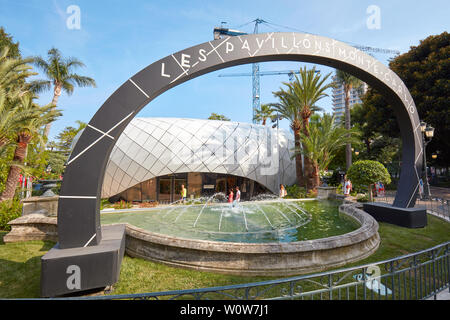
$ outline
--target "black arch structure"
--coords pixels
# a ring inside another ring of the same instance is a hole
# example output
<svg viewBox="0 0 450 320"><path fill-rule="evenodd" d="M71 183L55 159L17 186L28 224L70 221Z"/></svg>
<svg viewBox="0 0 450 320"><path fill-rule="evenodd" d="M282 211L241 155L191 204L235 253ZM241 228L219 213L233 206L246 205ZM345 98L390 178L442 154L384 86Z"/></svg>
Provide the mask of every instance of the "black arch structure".
<svg viewBox="0 0 450 320"><path fill-rule="evenodd" d="M160 94L184 82L207 73L227 67L250 63L272 61L294 61L315 63L343 70L359 78L382 93L393 107L400 127L403 145L402 168L396 197L394 203L395 207L406 208L414 206L417 194L422 166L422 142L417 111L413 100L407 88L396 74L380 62L355 48L333 39L309 34L295 33L268 33L231 37L210 41L191 47L168 56L148 66L130 78L108 98L91 120L78 141L69 159L61 189L58 206L58 232L60 249L86 247L98 245L102 240L102 231L99 212L101 191L107 161L115 143L127 125L140 110Z"/></svg>

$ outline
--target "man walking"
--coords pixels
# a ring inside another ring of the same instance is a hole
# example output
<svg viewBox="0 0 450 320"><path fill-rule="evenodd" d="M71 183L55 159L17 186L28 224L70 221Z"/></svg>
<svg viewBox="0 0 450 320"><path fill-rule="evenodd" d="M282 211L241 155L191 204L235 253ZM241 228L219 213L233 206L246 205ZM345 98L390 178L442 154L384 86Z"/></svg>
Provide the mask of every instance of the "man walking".
<svg viewBox="0 0 450 320"><path fill-rule="evenodd" d="M241 193L241 191L240 191L238 186L236 186L236 193L234 203L233 201L233 206L237 203L241 202L240 201Z"/></svg>

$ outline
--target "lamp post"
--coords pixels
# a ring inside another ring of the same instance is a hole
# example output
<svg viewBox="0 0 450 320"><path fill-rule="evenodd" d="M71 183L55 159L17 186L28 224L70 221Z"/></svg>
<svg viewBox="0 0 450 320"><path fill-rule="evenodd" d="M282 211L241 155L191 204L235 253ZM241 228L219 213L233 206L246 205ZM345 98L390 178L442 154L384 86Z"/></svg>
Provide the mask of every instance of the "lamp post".
<svg viewBox="0 0 450 320"><path fill-rule="evenodd" d="M277 131L276 132L277 138L277 142L278 160L278 165L280 161L280 155L279 136L279 120L282 120L282 118L277 111L276 115L276 118L274 117L271 118L272 123L275 122L277 122L272 125L272 129L276 127ZM277 179L278 179L277 184L278 182L277 187L279 188L281 183L280 178L280 171L278 168L278 172Z"/></svg>
<svg viewBox="0 0 450 320"><path fill-rule="evenodd" d="M431 197L430 186L429 187L428 176L427 168L426 155L426 148L427 144L431 141L434 135L434 128L430 126L425 122L421 120L420 126L422 134L423 145L424 167L425 171L424 196L425 199L430 199Z"/></svg>

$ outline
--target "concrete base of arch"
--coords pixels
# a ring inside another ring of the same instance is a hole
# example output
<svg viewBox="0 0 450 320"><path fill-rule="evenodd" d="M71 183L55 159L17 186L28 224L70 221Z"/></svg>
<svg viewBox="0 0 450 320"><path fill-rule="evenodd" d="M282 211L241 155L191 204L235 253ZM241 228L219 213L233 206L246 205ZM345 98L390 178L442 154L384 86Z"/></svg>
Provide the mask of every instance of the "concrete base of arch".
<svg viewBox="0 0 450 320"><path fill-rule="evenodd" d="M363 205L364 211L369 214L378 221L396 225L398 226L410 228L424 228L427 224L427 213L425 208L401 208L393 206L389 204L383 203L364 203Z"/></svg>
<svg viewBox="0 0 450 320"><path fill-rule="evenodd" d="M112 285L118 281L120 273L120 269L125 250L125 225L112 225L102 227L102 239L98 245L79 248L61 249L58 244L54 247L41 258L41 297L53 297L67 295L71 295L93 289L106 287Z"/></svg>

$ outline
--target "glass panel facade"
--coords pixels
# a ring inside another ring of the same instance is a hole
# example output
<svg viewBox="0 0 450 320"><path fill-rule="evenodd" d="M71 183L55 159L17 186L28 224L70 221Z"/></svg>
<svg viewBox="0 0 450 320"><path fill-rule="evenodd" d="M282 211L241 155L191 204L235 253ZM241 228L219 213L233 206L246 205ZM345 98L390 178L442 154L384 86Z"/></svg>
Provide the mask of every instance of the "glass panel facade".
<svg viewBox="0 0 450 320"><path fill-rule="evenodd" d="M261 193L266 193L270 191L260 184L249 179L231 175L223 174L197 173L192 173L168 175L148 180L138 184L126 190L115 196L110 198L111 203L122 199L131 202L142 202L157 201L161 203L171 203L181 199L181 185L184 185L187 190L187 198L197 198L203 196L210 196L218 192L228 194L231 188L234 192L236 185L240 187L242 200L249 200L251 197Z"/></svg>
<svg viewBox="0 0 450 320"><path fill-rule="evenodd" d="M289 186L295 182L295 163L292 159L291 151L294 146L292 134L281 129L277 130L260 125L227 121L215 121L195 119L165 118L135 118L129 124L115 145L107 166L102 191L103 198L120 196L135 201L175 201L179 196L177 189L181 182L175 183L174 179L184 179L188 187L188 197L205 195L247 182L244 186L250 191L249 179L253 180L278 195L279 182ZM216 185L216 179L234 176L237 181L231 180ZM173 181L163 183L163 187L159 185L160 179L168 179ZM273 143L278 144L278 153L274 153Z"/></svg>
<svg viewBox="0 0 450 320"><path fill-rule="evenodd" d="M171 202L172 185L172 181L169 177L169 179L165 178L161 178L157 180L159 180L158 201L163 202Z"/></svg>

